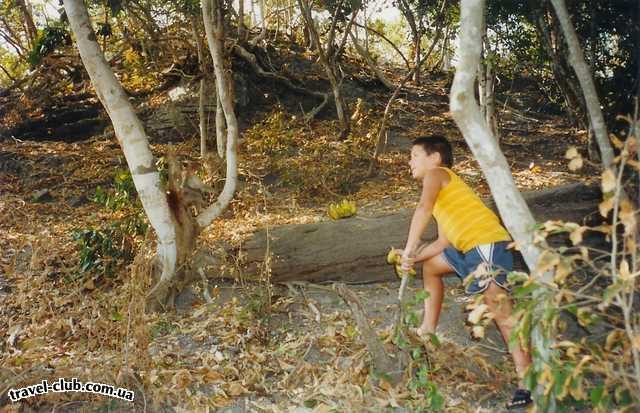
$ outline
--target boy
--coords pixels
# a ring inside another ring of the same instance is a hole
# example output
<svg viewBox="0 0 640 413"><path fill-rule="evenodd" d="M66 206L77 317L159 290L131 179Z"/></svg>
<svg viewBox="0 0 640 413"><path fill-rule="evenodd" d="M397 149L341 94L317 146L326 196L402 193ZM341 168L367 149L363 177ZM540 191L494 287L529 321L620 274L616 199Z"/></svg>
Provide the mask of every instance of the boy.
<svg viewBox="0 0 640 413"><path fill-rule="evenodd" d="M454 272L463 280L473 273L485 272L485 279L473 279L465 288L467 294L483 294L485 303L492 314L504 339L507 344L515 321L511 318L512 308L510 299L505 296L506 287L506 274L512 270L513 260L511 253L507 248L511 238L494 213L486 207L470 187L463 182L450 168L453 163L452 147L445 137L433 136L416 138L412 144L410 165L412 177L422 183L422 193L411 222L406 246L402 255L402 269L407 270L415 263L422 262L424 287L429 294L424 303L424 318L416 333L421 336L435 333L443 300L444 286L441 277ZM508 408L525 406L531 403L531 395L522 385L523 376L531 361L528 351L517 345L511 351L519 379L519 388ZM431 243L418 248L420 237L426 228L432 214L437 223L438 239Z"/></svg>

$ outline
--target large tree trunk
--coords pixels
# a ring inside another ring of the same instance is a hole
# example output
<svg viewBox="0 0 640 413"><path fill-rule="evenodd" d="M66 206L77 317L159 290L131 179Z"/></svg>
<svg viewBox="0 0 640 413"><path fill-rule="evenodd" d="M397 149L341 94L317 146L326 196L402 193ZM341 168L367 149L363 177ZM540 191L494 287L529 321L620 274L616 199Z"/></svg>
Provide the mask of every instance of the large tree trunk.
<svg viewBox="0 0 640 413"><path fill-rule="evenodd" d="M272 280L280 282L296 280L323 282L338 280L348 282L368 282L392 280L395 276L391 268L385 264L385 258L390 246L400 247L406 240L406 233L413 211L406 209L395 213L381 216L363 218L357 217L336 221L325 221L311 224L282 226L256 232L242 245L242 254L245 258L243 273L248 277L258 274L264 266L265 254L271 253L270 266ZM538 222L555 219L579 222L588 214L596 211L600 195L599 190L579 184L523 194ZM424 241L433 241L437 236L435 225L431 225L423 236ZM491 201L486 199L486 203L496 210ZM519 258L519 266L524 269L524 262ZM239 254L230 250L230 254Z"/></svg>
<svg viewBox="0 0 640 413"><path fill-rule="evenodd" d="M155 165L155 161L150 149L145 131L121 85L114 75L97 43L87 10L82 0L64 0L64 7L74 34L82 60L98 96L113 123L115 133L123 151L137 191L146 214L158 238L157 254L160 260L162 273L159 282L170 280L175 274L178 255L177 228Z"/></svg>
<svg viewBox="0 0 640 413"><path fill-rule="evenodd" d="M480 56L482 15L485 7L485 0L461 0L461 10L458 61L456 65L456 71L450 94L450 106L452 115L485 175L503 220L519 248L531 272L544 283L550 284L554 281L550 271L540 274L537 267L542 250L533 242L533 229L535 222L532 214L515 184L507 162L496 141L481 115L474 93L474 85ZM551 362L555 332L536 324L532 330L532 343L535 368L540 371ZM538 385L535 390L536 400L542 400L544 389L542 385ZM546 293L544 289L539 289L536 293L541 302L545 302ZM535 308L536 314L542 314L545 308ZM555 409L553 397L549 405Z"/></svg>
<svg viewBox="0 0 640 413"><path fill-rule="evenodd" d="M575 72L579 80L585 99L591 125L594 131L602 159L604 169L611 169L615 174L616 168L614 164L614 153L608 137L606 125L591 72L587 64L574 27L570 20L564 0L550 0L553 6L560 22L569 50L569 61Z"/></svg>

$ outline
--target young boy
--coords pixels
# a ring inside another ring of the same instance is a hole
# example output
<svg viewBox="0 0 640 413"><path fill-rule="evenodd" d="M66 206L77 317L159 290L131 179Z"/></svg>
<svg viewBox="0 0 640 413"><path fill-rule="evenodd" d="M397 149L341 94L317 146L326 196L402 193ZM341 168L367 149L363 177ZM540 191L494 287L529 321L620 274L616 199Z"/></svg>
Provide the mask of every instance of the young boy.
<svg viewBox="0 0 640 413"><path fill-rule="evenodd" d="M442 276L455 272L463 281L472 273L484 272L484 279L474 279L466 283L466 294L483 294L485 303L492 314L504 339L508 343L513 326L511 301L507 296L506 274L512 270L513 260L511 253L507 248L511 238L496 216L478 197L450 168L453 163L452 147L445 137L434 136L416 138L412 144L410 164L412 177L422 183L422 193L411 222L407 242L402 257L404 271L409 269L415 263L422 263L424 288L430 294L424 302L424 318L416 333L422 336L435 332L441 309L444 291ZM521 388L517 390L508 408L525 406L532 402L530 393L522 387L523 375L531 360L527 350L518 345L511 349ZM434 242L417 247L432 214L437 222L438 238Z"/></svg>

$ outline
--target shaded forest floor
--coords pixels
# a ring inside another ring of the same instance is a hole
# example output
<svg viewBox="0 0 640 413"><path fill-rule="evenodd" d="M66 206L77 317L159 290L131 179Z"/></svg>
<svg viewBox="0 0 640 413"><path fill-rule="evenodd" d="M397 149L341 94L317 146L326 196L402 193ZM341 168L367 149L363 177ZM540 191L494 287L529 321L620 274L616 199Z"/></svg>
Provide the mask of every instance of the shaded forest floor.
<svg viewBox="0 0 640 413"><path fill-rule="evenodd" d="M128 411L131 405L85 394L51 394L12 404L7 400L5 387L20 387L59 377L76 377L130 388L136 392L136 408L151 411L245 411L416 411L429 404L427 387L402 385L395 389L369 374L367 353L347 309L334 293L308 285L209 281L215 300L206 304L197 285L179 297L177 311L146 315L139 300L148 283L143 262L123 256L113 260L113 274L79 271L82 259L73 231L104 228L135 213L134 208L106 208L93 200L97 187L113 188L113 176L127 166L115 138L98 134L89 140L74 142L5 140L0 143L0 322L3 327L0 362L0 411L50 410L55 405L57 411ZM345 198L357 201L358 214L366 217L415 205L419 193L408 172L408 150L413 137L434 133L444 134L453 140L457 172L483 196L489 193L480 171L448 114L447 77L435 76L401 95L377 176L368 179L366 173L375 138L374 131L390 92L365 86L352 79L346 85L353 108L361 98L350 137L339 142L331 108L326 110L323 118L307 124L294 103L296 96L266 98L242 117L243 135L239 149L240 187L229 209L201 237L201 245L214 247L223 241L239 245L254 230L289 223L305 223L326 220L327 204ZM455 282L448 291L441 329L444 345L428 349L430 364L428 377L443 395L447 411L500 410L513 388L513 367L494 331L488 335L495 341L471 342L463 327L465 298ZM520 190L532 190L596 178L590 165L577 172L569 171L563 154L571 144L584 149L586 136L569 127L562 116L536 114L528 103L537 99L532 87L513 88L501 94L503 105L498 108L502 133L501 144ZM379 334L387 338L397 290L396 283L351 286L360 295ZM192 134L171 144L197 170L199 143L192 126ZM148 110L171 105L164 92L145 101ZM128 240L136 251L149 252L151 240L139 235ZM220 189L224 178L220 164L206 179ZM158 157L167 151L168 144L154 138L151 148ZM308 83L313 85L313 73L307 73Z"/></svg>

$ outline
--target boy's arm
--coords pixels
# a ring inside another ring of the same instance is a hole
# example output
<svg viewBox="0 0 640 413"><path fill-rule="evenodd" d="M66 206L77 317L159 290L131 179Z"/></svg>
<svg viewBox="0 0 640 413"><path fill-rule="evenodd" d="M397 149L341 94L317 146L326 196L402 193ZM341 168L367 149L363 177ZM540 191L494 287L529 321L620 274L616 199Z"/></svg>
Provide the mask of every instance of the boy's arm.
<svg viewBox="0 0 640 413"><path fill-rule="evenodd" d="M438 238L433 242L429 244L418 250L416 256L413 260L414 263L417 262L425 261L441 253L444 249L450 245L450 242L446 239L439 222L438 224Z"/></svg>
<svg viewBox="0 0 640 413"><path fill-rule="evenodd" d="M423 179L422 191L420 199L412 218L407 241L403 254L403 259L406 261L413 255L420 242L420 237L426 228L432 213L433 207L441 186L443 179L442 175L443 171L436 169L428 172Z"/></svg>

